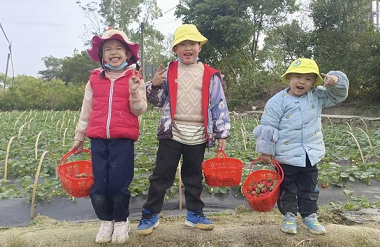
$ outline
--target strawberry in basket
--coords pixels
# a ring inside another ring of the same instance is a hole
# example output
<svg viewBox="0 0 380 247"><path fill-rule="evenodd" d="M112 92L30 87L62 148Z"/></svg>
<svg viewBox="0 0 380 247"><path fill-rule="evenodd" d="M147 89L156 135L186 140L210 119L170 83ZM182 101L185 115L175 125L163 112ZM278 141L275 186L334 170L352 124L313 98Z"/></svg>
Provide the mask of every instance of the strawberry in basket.
<svg viewBox="0 0 380 247"><path fill-rule="evenodd" d="M267 195L271 192L272 192L278 182L278 179L273 179L273 180L270 178L266 179L262 179L254 182L247 186L247 192L250 196L255 197L262 197Z"/></svg>
<svg viewBox="0 0 380 247"><path fill-rule="evenodd" d="M260 212L266 212L271 211L278 199L280 190L279 189L281 183L283 179L283 171L281 167L278 162L272 159L271 164L277 169L273 170L262 169L252 171L252 166L262 159L260 157L252 162L250 168L249 174L242 186L242 192L246 198L249 205L251 209Z"/></svg>

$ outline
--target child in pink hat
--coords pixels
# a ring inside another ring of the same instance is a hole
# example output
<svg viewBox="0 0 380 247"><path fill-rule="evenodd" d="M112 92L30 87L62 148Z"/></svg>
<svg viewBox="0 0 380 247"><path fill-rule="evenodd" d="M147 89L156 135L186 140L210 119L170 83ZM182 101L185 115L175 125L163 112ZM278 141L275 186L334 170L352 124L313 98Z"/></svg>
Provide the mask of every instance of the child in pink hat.
<svg viewBox="0 0 380 247"><path fill-rule="evenodd" d="M138 55L139 45L131 42L123 32L109 28L102 36L94 36L92 40L92 47L87 51L93 60L101 63L101 67L92 71L86 87L80 116L76 131L75 140L71 150L82 151L84 140L86 136L91 140L92 165L94 178L94 184L90 193L91 201L96 214L101 221L101 225L94 242L101 243L109 242L118 243L125 243L129 236L129 209L130 193L128 189L134 174L134 143L139 137L139 125L138 118L147 108L145 84L138 72L129 65L136 64L139 59Z"/></svg>

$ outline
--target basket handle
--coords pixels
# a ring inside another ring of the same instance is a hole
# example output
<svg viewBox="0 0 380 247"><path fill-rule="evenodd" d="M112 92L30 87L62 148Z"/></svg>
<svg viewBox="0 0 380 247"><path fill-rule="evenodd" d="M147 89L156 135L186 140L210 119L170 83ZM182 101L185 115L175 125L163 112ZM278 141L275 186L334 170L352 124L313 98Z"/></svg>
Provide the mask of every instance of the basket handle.
<svg viewBox="0 0 380 247"><path fill-rule="evenodd" d="M283 169L282 168L276 160L272 159L271 160L271 164L272 164L276 167L277 171L277 174L278 172L280 177L279 181L279 184L283 181L284 175ZM263 158L260 157L258 158L253 161L252 162L250 166L250 170L248 174L250 174L252 169L252 166Z"/></svg>
<svg viewBox="0 0 380 247"><path fill-rule="evenodd" d="M218 148L215 158L227 158L227 156L223 150L219 150Z"/></svg>
<svg viewBox="0 0 380 247"><path fill-rule="evenodd" d="M61 159L59 165L61 165L65 163L66 163L67 158L72 155L75 154L76 154L77 150L78 149L74 149L70 151L65 154ZM91 158L91 151L87 149L83 148L82 150L85 152L89 153Z"/></svg>

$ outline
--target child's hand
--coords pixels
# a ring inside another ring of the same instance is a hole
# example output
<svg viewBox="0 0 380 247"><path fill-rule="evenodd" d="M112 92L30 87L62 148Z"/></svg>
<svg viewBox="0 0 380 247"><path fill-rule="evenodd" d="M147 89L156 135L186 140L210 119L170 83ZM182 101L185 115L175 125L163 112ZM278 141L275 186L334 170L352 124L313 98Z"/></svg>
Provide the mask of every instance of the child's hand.
<svg viewBox="0 0 380 247"><path fill-rule="evenodd" d="M139 87L141 82L140 75L140 71L136 71L133 67L132 71L132 75L130 79L129 80L129 89L131 93L133 93L137 91Z"/></svg>
<svg viewBox="0 0 380 247"><path fill-rule="evenodd" d="M225 139L218 139L218 150L220 150L224 151L226 147L227 140Z"/></svg>
<svg viewBox="0 0 380 247"><path fill-rule="evenodd" d="M263 154L261 155L261 159L265 165L268 164L272 163L271 162L272 157L271 155Z"/></svg>
<svg viewBox="0 0 380 247"><path fill-rule="evenodd" d="M70 149L69 151L75 150L75 149L77 150L76 153L81 153L83 150L83 143L84 143L83 141L75 140L73 145Z"/></svg>
<svg viewBox="0 0 380 247"><path fill-rule="evenodd" d="M162 64L160 64L159 67L158 67L153 79L152 80L152 85L155 86L160 86L167 77L166 76L164 73L167 71L167 68L162 69Z"/></svg>
<svg viewBox="0 0 380 247"><path fill-rule="evenodd" d="M327 87L336 85L339 79L336 75L329 75L322 73L321 74L324 79L324 82L323 87Z"/></svg>

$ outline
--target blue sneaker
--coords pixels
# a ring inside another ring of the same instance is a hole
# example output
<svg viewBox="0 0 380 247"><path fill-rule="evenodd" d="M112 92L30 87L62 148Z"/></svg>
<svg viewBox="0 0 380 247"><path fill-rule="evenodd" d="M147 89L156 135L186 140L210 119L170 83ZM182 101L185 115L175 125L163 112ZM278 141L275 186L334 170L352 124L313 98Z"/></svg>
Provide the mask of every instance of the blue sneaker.
<svg viewBox="0 0 380 247"><path fill-rule="evenodd" d="M148 235L152 233L154 228L156 228L159 224L158 214L153 214L148 210L144 209L142 212L142 219L141 219L137 228L137 234L142 235Z"/></svg>
<svg viewBox="0 0 380 247"><path fill-rule="evenodd" d="M297 226L296 217L293 213L289 212L288 212L284 215L283 220L283 222L281 230L282 231L289 234L296 234L297 232Z"/></svg>
<svg viewBox="0 0 380 247"><path fill-rule="evenodd" d="M199 229L206 230L212 230L214 227L214 223L213 223L204 215L202 209L194 211L189 211L187 212L187 216L185 221L185 225L192 227L195 227Z"/></svg>
<svg viewBox="0 0 380 247"><path fill-rule="evenodd" d="M302 225L308 229L309 229L309 231L315 234L325 234L326 232L325 228L319 222L317 218L317 214L315 212L307 217L303 218L302 223L303 223Z"/></svg>

